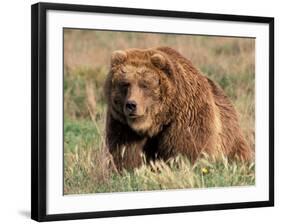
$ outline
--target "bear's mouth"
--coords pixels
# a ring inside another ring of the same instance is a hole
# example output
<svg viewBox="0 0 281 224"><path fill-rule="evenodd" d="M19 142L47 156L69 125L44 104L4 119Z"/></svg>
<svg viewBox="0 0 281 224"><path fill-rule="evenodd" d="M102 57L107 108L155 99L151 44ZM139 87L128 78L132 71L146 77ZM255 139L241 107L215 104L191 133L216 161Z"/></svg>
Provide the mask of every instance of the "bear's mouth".
<svg viewBox="0 0 281 224"><path fill-rule="evenodd" d="M131 120L138 119L144 117L144 115L139 115L131 113L132 114L128 114L127 117L129 119L133 119Z"/></svg>
<svg viewBox="0 0 281 224"><path fill-rule="evenodd" d="M139 122L137 121L142 121L144 117L144 115L140 115L132 113L130 115L129 113L126 117L128 122L130 123Z"/></svg>

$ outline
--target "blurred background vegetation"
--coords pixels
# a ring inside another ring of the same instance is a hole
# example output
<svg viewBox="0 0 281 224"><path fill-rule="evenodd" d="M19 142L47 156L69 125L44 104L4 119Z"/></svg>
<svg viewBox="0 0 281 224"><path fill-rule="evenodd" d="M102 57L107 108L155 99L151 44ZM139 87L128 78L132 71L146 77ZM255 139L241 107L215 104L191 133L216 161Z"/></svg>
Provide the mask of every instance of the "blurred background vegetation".
<svg viewBox="0 0 281 224"><path fill-rule="evenodd" d="M211 162L211 158L204 158L191 165L186 159L181 157L177 158L169 165L159 162L149 167L145 166L133 172L126 172L122 175L117 174L110 166L110 155L105 151L104 136L105 115L106 107L103 92L103 84L109 69L110 57L113 50L132 48L148 48L162 46L168 46L175 49L192 61L194 65L223 88L234 104L239 114L240 123L243 131L250 145L254 151L255 127L255 40L250 38L242 38L207 36L142 33L132 32L119 32L71 29L64 29L64 193L69 194L105 192L166 189L200 187L208 187L250 185L255 184L255 174L254 163L230 163L222 155L222 162Z"/></svg>

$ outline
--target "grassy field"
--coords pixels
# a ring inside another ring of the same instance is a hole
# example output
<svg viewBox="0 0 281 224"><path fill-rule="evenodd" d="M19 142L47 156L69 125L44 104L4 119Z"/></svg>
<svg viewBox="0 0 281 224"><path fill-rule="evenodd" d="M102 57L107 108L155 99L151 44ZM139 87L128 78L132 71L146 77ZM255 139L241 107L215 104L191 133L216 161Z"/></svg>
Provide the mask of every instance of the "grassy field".
<svg viewBox="0 0 281 224"><path fill-rule="evenodd" d="M254 160L252 163L230 162L222 156L221 160L216 162L206 156L192 165L185 157L176 157L168 163L159 162L152 164L147 164L142 167L131 172L125 172L121 175L116 173L110 155L106 150L104 140L104 131L106 106L103 94L103 84L108 71L111 52L118 49L155 47L160 46L169 46L177 50L192 61L202 72L221 85L234 104L238 112L242 129L249 143L254 151L255 131L255 88L255 39L181 35L164 35L137 33L79 30L66 29L64 33L64 194L71 194L107 192L137 191L150 190L213 187L230 186L242 186L255 184L255 167Z"/></svg>

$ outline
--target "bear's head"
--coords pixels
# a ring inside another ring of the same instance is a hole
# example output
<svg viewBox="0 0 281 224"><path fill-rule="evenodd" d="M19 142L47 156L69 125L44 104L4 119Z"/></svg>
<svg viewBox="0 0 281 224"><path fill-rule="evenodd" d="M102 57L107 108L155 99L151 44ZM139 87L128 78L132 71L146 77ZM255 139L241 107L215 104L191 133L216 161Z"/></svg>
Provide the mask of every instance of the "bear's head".
<svg viewBox="0 0 281 224"><path fill-rule="evenodd" d="M111 58L111 68L106 83L105 87L109 110L114 119L126 124L133 130L139 134L146 135L144 134L152 135L160 129L160 126L168 122L168 105L170 102L173 95L173 66L167 55L162 52L152 49L145 50L135 49L131 49L124 51L114 51Z"/></svg>

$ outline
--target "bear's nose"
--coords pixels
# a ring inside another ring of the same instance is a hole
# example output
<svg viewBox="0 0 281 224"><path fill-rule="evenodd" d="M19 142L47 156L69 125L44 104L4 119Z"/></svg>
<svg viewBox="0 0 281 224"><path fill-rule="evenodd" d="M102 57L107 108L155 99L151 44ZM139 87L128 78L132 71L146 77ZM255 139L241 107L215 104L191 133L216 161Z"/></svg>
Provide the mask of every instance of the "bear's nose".
<svg viewBox="0 0 281 224"><path fill-rule="evenodd" d="M126 103L125 108L126 106L127 111L131 113L134 112L135 112L137 105L137 103L133 100L128 100Z"/></svg>

